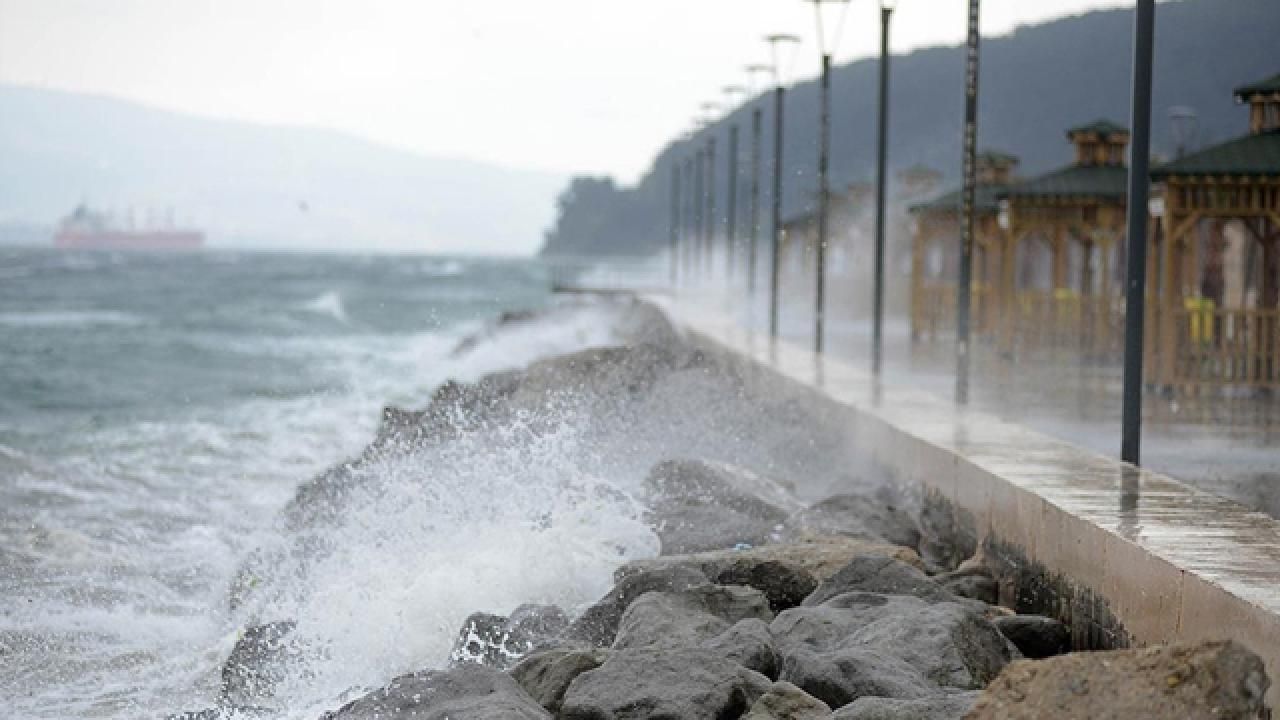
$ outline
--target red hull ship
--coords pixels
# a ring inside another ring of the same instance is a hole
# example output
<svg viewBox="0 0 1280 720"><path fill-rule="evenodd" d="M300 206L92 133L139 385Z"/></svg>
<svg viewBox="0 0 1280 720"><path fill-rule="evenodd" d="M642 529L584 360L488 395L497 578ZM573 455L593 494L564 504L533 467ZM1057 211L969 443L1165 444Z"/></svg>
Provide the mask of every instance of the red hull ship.
<svg viewBox="0 0 1280 720"><path fill-rule="evenodd" d="M81 204L73 213L63 220L53 240L54 246L61 249L144 250L196 250L203 247L205 239L201 231L170 228L133 230L112 228L105 215L91 210Z"/></svg>

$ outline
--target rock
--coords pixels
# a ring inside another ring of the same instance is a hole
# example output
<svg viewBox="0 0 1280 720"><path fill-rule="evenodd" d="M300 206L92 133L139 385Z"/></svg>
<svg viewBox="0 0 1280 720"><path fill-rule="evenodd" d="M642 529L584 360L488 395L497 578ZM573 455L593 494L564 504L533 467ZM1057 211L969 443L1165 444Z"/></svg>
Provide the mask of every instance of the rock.
<svg viewBox="0 0 1280 720"><path fill-rule="evenodd" d="M638 572L647 572L679 566L694 569L712 581L723 584L739 584L755 587L767 595L775 612L795 606L815 589L818 581L826 580L846 566L856 557L864 555L877 555L894 559L917 568L922 567L919 557L909 548L871 543L842 536L815 536L784 544L768 545L741 550L723 550L683 555L673 555L630 562L615 572L615 578L620 580Z"/></svg>
<svg viewBox="0 0 1280 720"><path fill-rule="evenodd" d="M780 613L770 627L779 661L779 678L794 684L836 708L864 696L920 698L952 690L978 690L998 674L1018 652L978 611L954 602L930 602L913 596L866 593L845 593L816 606L803 606Z"/></svg>
<svg viewBox="0 0 1280 720"><path fill-rule="evenodd" d="M560 635L568 626L568 619L560 608L555 606L521 605L508 617L476 612L466 620L450 654L450 661L454 663L478 663L501 669L510 667L532 652L555 645Z"/></svg>
<svg viewBox="0 0 1280 720"><path fill-rule="evenodd" d="M998 604L998 586L995 580L988 576L980 574L967 574L953 577L935 577L934 581L942 588L953 595L979 601L991 605Z"/></svg>
<svg viewBox="0 0 1280 720"><path fill-rule="evenodd" d="M776 652L774 648L772 635L767 624L755 618L740 621L719 635L700 644L703 648L714 651L720 656L738 663L771 679L776 679L778 674Z"/></svg>
<svg viewBox="0 0 1280 720"><path fill-rule="evenodd" d="M770 541L789 513L784 504L790 502L781 488L738 468L696 460L674 460L657 464L645 479L645 492L650 511L650 519L661 541L663 554L680 554L723 549L741 544L760 545Z"/></svg>
<svg viewBox="0 0 1280 720"><path fill-rule="evenodd" d="M972 707L980 694L978 690L913 699L903 699L876 697L863 697L836 711L832 717L833 720L962 720Z"/></svg>
<svg viewBox="0 0 1280 720"><path fill-rule="evenodd" d="M348 703L338 710L323 714L322 720L550 720L551 715L529 696L516 681L504 673L482 665L464 664L445 671L423 671L398 677L383 688Z"/></svg>
<svg viewBox="0 0 1280 720"><path fill-rule="evenodd" d="M826 499L789 517L785 523L785 537L796 538L811 534L847 536L871 542L881 542L915 548L921 537L914 518L894 490L884 486L873 495L841 494Z"/></svg>
<svg viewBox="0 0 1280 720"><path fill-rule="evenodd" d="M287 639L297 626L294 621L279 621L249 627L242 632L221 670L221 699L224 704L248 706L273 697L276 685L284 678L286 664L292 651Z"/></svg>
<svg viewBox="0 0 1280 720"><path fill-rule="evenodd" d="M759 591L749 587L706 585L679 591L646 593L632 603L623 616L612 649L617 650L648 648L695 647L723 633L740 620L754 619L766 623L774 619L767 598Z"/></svg>
<svg viewBox="0 0 1280 720"><path fill-rule="evenodd" d="M998 630L1017 647L1025 658L1040 659L1063 654L1070 650L1070 630L1062 623L1052 618L1033 615L1012 615L994 618L993 623Z"/></svg>
<svg viewBox="0 0 1280 720"><path fill-rule="evenodd" d="M645 593L679 591L710 584L705 575L696 569L682 565L673 565L635 571L618 580L617 584L605 597L589 608L571 624L565 634L567 639L602 648L613 645L622 616L633 602Z"/></svg>
<svg viewBox="0 0 1280 720"><path fill-rule="evenodd" d="M570 684L577 676L600 666L608 657L607 651L595 650L554 649L529 656L509 671L511 675L531 697L552 714L559 712L564 695Z"/></svg>
<svg viewBox="0 0 1280 720"><path fill-rule="evenodd" d="M1201 644L1062 655L1054 658L1014 662L987 688L968 717L972 720L1000 720L1125 718L1131 720L1251 720L1261 716L1269 683L1261 658L1234 642L1214 642Z"/></svg>
<svg viewBox="0 0 1280 720"><path fill-rule="evenodd" d="M879 555L860 555L854 557L844 568L820 584L818 588L802 602L806 606L819 605L836 596L851 592L864 592L914 596L933 602L947 602L957 600L955 596L940 587L921 571L904 563Z"/></svg>
<svg viewBox="0 0 1280 720"><path fill-rule="evenodd" d="M763 695L759 698L746 715L742 716L741 720L823 720L830 717L831 711L829 706L789 683L777 682Z"/></svg>
<svg viewBox="0 0 1280 720"><path fill-rule="evenodd" d="M736 718L746 713L771 684L767 678L709 650L686 649L628 650L613 653L607 661L596 669L580 675L569 685L557 720L702 720L710 718Z"/></svg>

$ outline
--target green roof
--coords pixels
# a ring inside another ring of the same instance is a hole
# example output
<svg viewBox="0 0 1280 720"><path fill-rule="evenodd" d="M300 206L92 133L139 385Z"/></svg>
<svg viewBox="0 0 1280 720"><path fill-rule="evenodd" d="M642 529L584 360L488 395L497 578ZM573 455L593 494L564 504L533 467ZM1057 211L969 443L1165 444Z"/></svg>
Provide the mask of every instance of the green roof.
<svg viewBox="0 0 1280 720"><path fill-rule="evenodd" d="M910 206L909 213L919 213L933 211L961 211L963 200L963 188L950 191L930 200ZM975 210L979 213L989 214L999 212L999 197L1005 193L1007 186L1001 185L979 185L975 190Z"/></svg>
<svg viewBox="0 0 1280 720"><path fill-rule="evenodd" d="M1128 135L1130 132L1128 128L1108 120L1100 119L1090 123L1072 128L1067 131L1068 138L1072 138L1078 134L1093 133L1105 138L1115 135Z"/></svg>
<svg viewBox="0 0 1280 720"><path fill-rule="evenodd" d="M1234 93L1235 97L1241 101L1246 101L1249 96L1260 94L1280 93L1280 73L1265 80L1237 88Z"/></svg>
<svg viewBox="0 0 1280 720"><path fill-rule="evenodd" d="M1087 198L1123 201L1127 194L1128 168L1121 166L1088 166L1072 165L1010 187L1002 195L1012 198L1059 197Z"/></svg>
<svg viewBox="0 0 1280 720"><path fill-rule="evenodd" d="M1174 175L1197 175L1280 176L1280 130L1264 133L1247 135L1210 147L1157 167L1151 173L1152 179L1161 179Z"/></svg>
<svg viewBox="0 0 1280 720"><path fill-rule="evenodd" d="M985 161L994 166L1019 164L1019 158L1014 155L998 151L985 151L978 153L977 158L980 162Z"/></svg>

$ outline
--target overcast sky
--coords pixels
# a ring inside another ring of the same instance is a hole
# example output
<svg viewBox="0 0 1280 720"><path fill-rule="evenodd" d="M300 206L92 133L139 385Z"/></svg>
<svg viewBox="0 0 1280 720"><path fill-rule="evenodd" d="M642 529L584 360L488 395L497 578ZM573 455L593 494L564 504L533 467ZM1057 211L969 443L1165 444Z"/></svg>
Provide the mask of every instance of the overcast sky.
<svg viewBox="0 0 1280 720"><path fill-rule="evenodd" d="M765 32L792 32L806 38L794 59L792 77L812 75L818 66L812 5L798 0L489 0L0 0L0 82L100 93L209 116L340 129L391 145L437 155L459 156L558 172L612 173L629 182L637 177L664 142L688 127L702 102L717 98L723 85L746 82L743 65L766 60ZM967 3L962 0L901 0L895 22L894 51L962 40ZM1017 26L1096 8L1132 5L1114 0L984 0L984 34L1002 34ZM852 0L836 60L845 61L870 53L878 41L877 0Z"/></svg>

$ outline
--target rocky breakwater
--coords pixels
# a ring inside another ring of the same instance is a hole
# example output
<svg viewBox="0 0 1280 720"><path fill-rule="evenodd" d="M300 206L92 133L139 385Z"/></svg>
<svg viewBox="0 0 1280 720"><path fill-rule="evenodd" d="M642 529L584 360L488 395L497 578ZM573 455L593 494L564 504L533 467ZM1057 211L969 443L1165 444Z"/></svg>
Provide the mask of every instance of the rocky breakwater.
<svg viewBox="0 0 1280 720"><path fill-rule="evenodd" d="M854 482L838 496L800 501L812 478L771 479L748 449L740 450L751 463L676 456L650 463L632 493L659 542L656 556L620 563L609 592L579 608L529 603L508 613L476 612L463 623L448 659L424 659L422 670L399 676L323 715L323 720L488 720L502 718L589 720L817 719L906 720L1018 717L1249 718L1258 716L1267 682L1257 658L1234 646L1157 651L1156 655L1081 653L1067 655L1069 629L1051 618L1019 615L996 604L996 581L977 557L962 563L939 561L955 554L919 520L911 502L899 489ZM570 396L586 417L608 424L619 418L619 403L642 408L672 375L688 372L717 377L717 389L739 392L740 412L774 413L810 446L832 441L817 425L789 423L795 400L755 395L742 368L685 344L675 331L641 305L633 310L644 329L631 344L558 357L474 383L445 385L423 412L392 411L368 458L394 447L447 442L478 427ZM270 687L281 663L288 662L289 623L257 625L243 639L224 669L225 706L272 716ZM359 473L348 468L302 488L285 516L292 523L322 523ZM238 585L238 603L253 595L252 582ZM1057 715L1058 708L1090 707L1090 714ZM786 426L759 444L786 442ZM271 572L259 557L249 575Z"/></svg>

